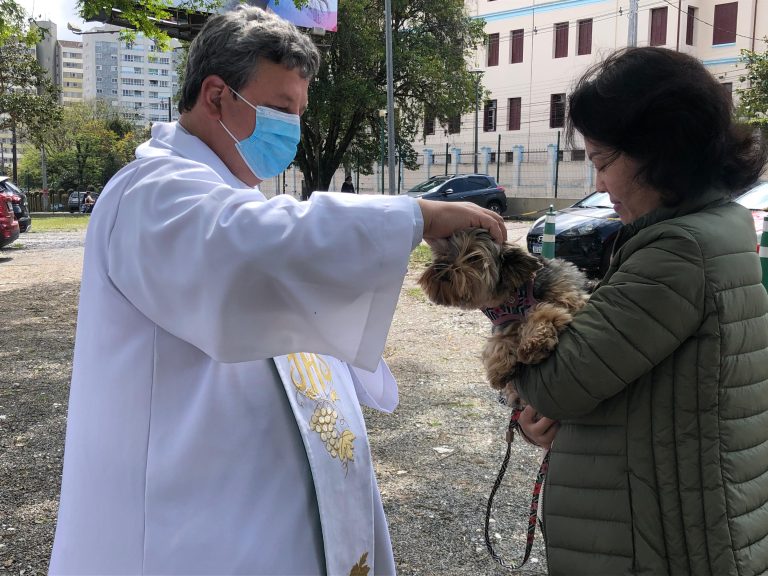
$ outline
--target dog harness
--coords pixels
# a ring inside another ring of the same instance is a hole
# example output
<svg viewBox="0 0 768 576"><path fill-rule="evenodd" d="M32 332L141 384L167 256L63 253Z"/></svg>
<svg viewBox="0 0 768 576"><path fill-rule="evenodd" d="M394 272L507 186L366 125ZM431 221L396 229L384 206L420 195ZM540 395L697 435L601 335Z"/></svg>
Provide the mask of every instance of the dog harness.
<svg viewBox="0 0 768 576"><path fill-rule="evenodd" d="M540 495L549 466L550 450L546 451L539 469L535 482L529 510L529 517L527 529L526 545L523 557L511 565L507 564L497 553L494 548L489 533L489 529L493 499L503 479L507 469L515 430L530 443L530 439L524 434L518 422L522 409L516 407L512 412L506 435L507 449L500 470L489 497L486 513L484 534L486 546L491 556L500 566L514 570L520 569L529 559L533 544L538 517L538 507ZM543 523L539 519L538 523L540 529L544 535Z"/></svg>
<svg viewBox="0 0 768 576"><path fill-rule="evenodd" d="M530 280L520 287L514 297L498 307L486 308L480 310L488 317L494 326L498 326L513 321L522 321L530 312L534 306L538 303L534 296L534 281L535 275Z"/></svg>

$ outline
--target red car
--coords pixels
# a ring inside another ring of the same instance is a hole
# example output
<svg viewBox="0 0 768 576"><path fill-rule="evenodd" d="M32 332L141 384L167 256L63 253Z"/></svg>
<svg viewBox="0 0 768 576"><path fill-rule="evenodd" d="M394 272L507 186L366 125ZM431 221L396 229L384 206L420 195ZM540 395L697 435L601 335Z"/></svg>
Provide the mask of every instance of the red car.
<svg viewBox="0 0 768 576"><path fill-rule="evenodd" d="M10 195L15 219L18 221L21 234L27 232L31 227L32 221L29 211L29 207L26 194L14 184L12 180L6 176L0 176L0 195L5 194Z"/></svg>
<svg viewBox="0 0 768 576"><path fill-rule="evenodd" d="M0 249L12 243L19 237L20 231L18 221L14 218L14 214L12 202L10 195L4 194L0 194Z"/></svg>

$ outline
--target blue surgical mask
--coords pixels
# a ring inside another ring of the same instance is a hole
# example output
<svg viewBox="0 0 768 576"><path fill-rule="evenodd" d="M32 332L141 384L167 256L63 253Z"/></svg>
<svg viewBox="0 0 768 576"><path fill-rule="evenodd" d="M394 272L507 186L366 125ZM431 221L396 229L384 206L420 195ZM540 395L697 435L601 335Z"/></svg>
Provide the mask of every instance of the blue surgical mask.
<svg viewBox="0 0 768 576"><path fill-rule="evenodd" d="M300 140L300 119L298 115L286 113L262 106L256 106L250 103L234 90L229 89L257 112L253 133L246 140L239 141L219 119L219 123L236 143L236 148L246 164L255 176L262 181L277 176L288 167L295 157L298 144Z"/></svg>

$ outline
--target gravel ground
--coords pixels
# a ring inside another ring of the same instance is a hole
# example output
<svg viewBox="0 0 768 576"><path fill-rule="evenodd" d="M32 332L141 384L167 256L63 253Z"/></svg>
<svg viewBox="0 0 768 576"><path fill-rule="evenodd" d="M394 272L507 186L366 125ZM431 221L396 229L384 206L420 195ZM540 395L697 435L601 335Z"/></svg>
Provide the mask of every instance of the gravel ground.
<svg viewBox="0 0 768 576"><path fill-rule="evenodd" d="M484 547L483 528L487 500L506 448L504 436L509 414L483 379L479 351L490 326L480 312L465 312L437 307L428 302L415 282L425 263L415 261L408 272L384 354L400 385L400 405L392 416L365 410L375 464L400 576L472 576L516 573L496 566ZM0 574L45 575L54 531L63 451L67 401L82 260L84 233L32 233L26 234L10 248L0 252L0 297L3 313L0 323L0 487ZM510 562L524 551L528 504L542 451L518 441L512 444L512 459L504 482L496 498L492 529L499 553ZM547 574L539 533L531 557L522 574ZM511 240L522 242L529 223L507 222Z"/></svg>

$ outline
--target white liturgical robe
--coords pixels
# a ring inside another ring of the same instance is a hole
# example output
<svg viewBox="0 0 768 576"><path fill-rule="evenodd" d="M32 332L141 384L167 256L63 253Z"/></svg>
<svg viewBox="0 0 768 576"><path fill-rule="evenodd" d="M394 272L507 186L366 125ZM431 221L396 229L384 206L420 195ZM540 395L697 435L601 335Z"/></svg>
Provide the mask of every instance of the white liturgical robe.
<svg viewBox="0 0 768 576"><path fill-rule="evenodd" d="M137 159L114 176L98 199L87 233L70 398L60 509L50 568L50 574L138 574L387 575L395 572L386 522L372 467L360 403L388 412L397 405L397 385L380 357L413 246L421 237L421 218L413 198L317 193L306 203L281 195L269 200L237 179L203 142L176 124L157 124L152 127L152 139L138 148Z"/></svg>

